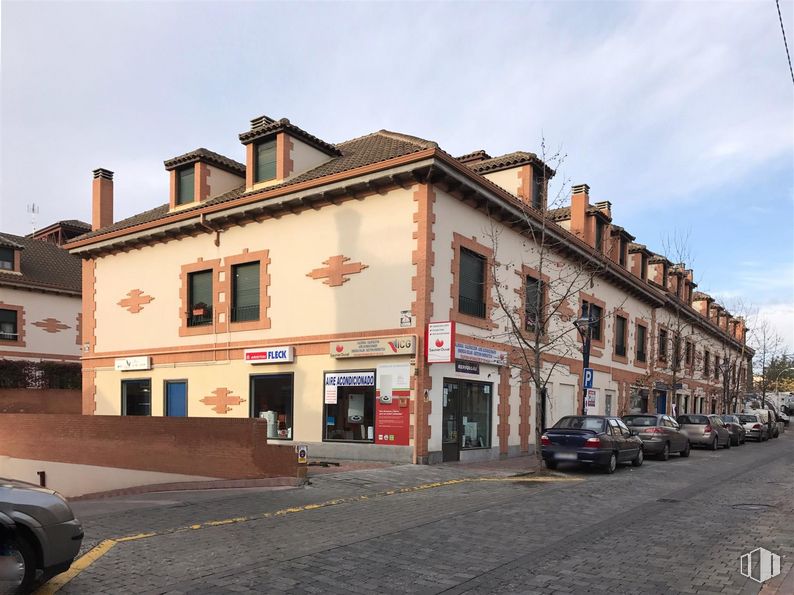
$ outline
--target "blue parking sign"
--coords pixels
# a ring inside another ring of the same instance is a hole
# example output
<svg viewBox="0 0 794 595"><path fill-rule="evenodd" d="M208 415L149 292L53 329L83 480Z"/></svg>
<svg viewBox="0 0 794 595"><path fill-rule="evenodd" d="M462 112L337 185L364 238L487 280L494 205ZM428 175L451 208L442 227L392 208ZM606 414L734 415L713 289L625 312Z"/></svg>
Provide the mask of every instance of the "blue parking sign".
<svg viewBox="0 0 794 595"><path fill-rule="evenodd" d="M593 388L594 378L594 370L591 368L584 368L583 383L583 388L590 389L588 388Z"/></svg>

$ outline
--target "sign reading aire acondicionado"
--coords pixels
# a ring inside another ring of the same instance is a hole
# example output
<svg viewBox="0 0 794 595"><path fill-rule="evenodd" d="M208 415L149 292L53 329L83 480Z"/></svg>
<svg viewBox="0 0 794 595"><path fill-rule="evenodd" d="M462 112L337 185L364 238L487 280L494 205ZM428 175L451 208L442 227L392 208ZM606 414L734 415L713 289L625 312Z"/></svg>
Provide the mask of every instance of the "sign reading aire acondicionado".
<svg viewBox="0 0 794 595"><path fill-rule="evenodd" d="M414 355L416 351L416 338L413 334L399 337L354 340L350 341L338 341L330 343L330 356L337 358L369 357L380 356L405 355Z"/></svg>

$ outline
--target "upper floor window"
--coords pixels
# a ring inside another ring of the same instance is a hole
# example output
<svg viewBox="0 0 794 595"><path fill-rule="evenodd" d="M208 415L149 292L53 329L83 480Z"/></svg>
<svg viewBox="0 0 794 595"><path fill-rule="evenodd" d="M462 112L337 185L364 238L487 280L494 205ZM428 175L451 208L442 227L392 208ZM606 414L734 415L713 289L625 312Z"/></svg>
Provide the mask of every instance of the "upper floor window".
<svg viewBox="0 0 794 595"><path fill-rule="evenodd" d="M686 341L685 348L685 360L686 364L691 366L694 361L694 344L690 341Z"/></svg>
<svg viewBox="0 0 794 595"><path fill-rule="evenodd" d="M486 316L485 291L485 270L486 262L484 257L468 249L461 247L460 254L459 309L460 313L482 318Z"/></svg>
<svg viewBox="0 0 794 595"><path fill-rule="evenodd" d="M14 270L14 250L10 248L0 248L0 270Z"/></svg>
<svg viewBox="0 0 794 595"><path fill-rule="evenodd" d="M542 208L543 179L533 168L532 179L532 207L539 210Z"/></svg>
<svg viewBox="0 0 794 595"><path fill-rule="evenodd" d="M681 352L681 339L679 335L674 335L673 342L673 367L676 368L680 365L682 353Z"/></svg>
<svg viewBox="0 0 794 595"><path fill-rule="evenodd" d="M544 321L543 319L545 310L544 306L543 285L542 281L531 276L526 276L526 283L525 323L525 330L535 332L538 328L542 329Z"/></svg>
<svg viewBox="0 0 794 595"><path fill-rule="evenodd" d="M720 360L719 356L715 355L714 360L714 377L715 379L719 379L720 366Z"/></svg>
<svg viewBox="0 0 794 595"><path fill-rule="evenodd" d="M195 169L193 165L177 170L177 180L176 205L182 205L194 202L195 191L195 187L194 183L195 179Z"/></svg>
<svg viewBox="0 0 794 595"><path fill-rule="evenodd" d="M637 325L636 350L636 357L637 361L645 362L647 357L646 353L647 337L647 330L645 326Z"/></svg>
<svg viewBox="0 0 794 595"><path fill-rule="evenodd" d="M710 352L707 350L704 351L704 356L703 373L704 377L708 377L710 373Z"/></svg>
<svg viewBox="0 0 794 595"><path fill-rule="evenodd" d="M659 329L658 346L658 359L661 361L667 361L667 353L668 335L666 329Z"/></svg>
<svg viewBox="0 0 794 595"><path fill-rule="evenodd" d="M595 228L595 245L596 249L600 251L603 250L603 242L604 230L605 226L603 221L598 217L596 217Z"/></svg>
<svg viewBox="0 0 794 595"><path fill-rule="evenodd" d="M625 267L627 261L628 243L625 237L620 237L619 244L619 264Z"/></svg>
<svg viewBox="0 0 794 595"><path fill-rule="evenodd" d="M18 312L15 310L0 309L0 341L18 341L18 324L17 320Z"/></svg>
<svg viewBox="0 0 794 595"><path fill-rule="evenodd" d="M238 322L260 320L260 261L256 261L232 266L232 307L231 318L232 322Z"/></svg>
<svg viewBox="0 0 794 595"><path fill-rule="evenodd" d="M583 301L582 313L583 317L587 318L589 313L590 320L592 321L591 334L591 339L595 341L602 341L602 331L603 309L598 305L589 303L588 301Z"/></svg>
<svg viewBox="0 0 794 595"><path fill-rule="evenodd" d="M212 270L207 270L190 273L188 279L188 301L187 326L199 326L211 324L213 319L212 308L213 301L212 296Z"/></svg>
<svg viewBox="0 0 794 595"><path fill-rule="evenodd" d="M615 348L614 346L615 355L622 356L626 355L627 324L627 318L616 314L615 321Z"/></svg>
<svg viewBox="0 0 794 595"><path fill-rule="evenodd" d="M640 276L642 280L647 280L647 276L648 258L646 254L642 254L641 257Z"/></svg>
<svg viewBox="0 0 794 595"><path fill-rule="evenodd" d="M256 144L255 149L255 182L260 182L272 180L276 178L276 140L271 140Z"/></svg>

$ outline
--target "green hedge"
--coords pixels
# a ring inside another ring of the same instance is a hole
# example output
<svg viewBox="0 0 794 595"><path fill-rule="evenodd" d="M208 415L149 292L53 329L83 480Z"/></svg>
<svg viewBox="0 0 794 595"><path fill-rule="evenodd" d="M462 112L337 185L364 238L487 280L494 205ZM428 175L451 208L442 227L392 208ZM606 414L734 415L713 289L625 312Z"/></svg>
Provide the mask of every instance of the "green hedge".
<svg viewBox="0 0 794 595"><path fill-rule="evenodd" d="M80 363L52 362L39 362L33 361L0 359L0 388L26 388L49 389L80 389L82 384Z"/></svg>

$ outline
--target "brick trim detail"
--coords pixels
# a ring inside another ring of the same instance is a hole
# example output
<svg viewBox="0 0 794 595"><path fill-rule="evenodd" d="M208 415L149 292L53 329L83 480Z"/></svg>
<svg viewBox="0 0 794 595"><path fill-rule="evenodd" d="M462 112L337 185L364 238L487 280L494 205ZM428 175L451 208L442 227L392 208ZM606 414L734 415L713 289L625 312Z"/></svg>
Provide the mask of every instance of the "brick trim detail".
<svg viewBox="0 0 794 595"><path fill-rule="evenodd" d="M7 347L26 347L25 337L26 331L25 311L24 306L7 304L0 301L0 309L16 311L17 315L17 339L13 341L0 340L0 348Z"/></svg>
<svg viewBox="0 0 794 595"><path fill-rule="evenodd" d="M532 386L529 371L521 370L521 379L519 387L519 424L518 428L519 434L521 452L528 452L529 448L529 439L531 431L531 423L530 419L531 413L531 400ZM536 401L540 398L539 394Z"/></svg>
<svg viewBox="0 0 794 595"><path fill-rule="evenodd" d="M369 266L360 262L348 263L352 258L341 255L336 255L330 257L322 263L327 267L316 268L305 275L315 280L323 279L323 283L331 287L341 286L350 280L347 276L360 273Z"/></svg>
<svg viewBox="0 0 794 595"><path fill-rule="evenodd" d="M433 305L431 297L434 286L432 271L435 261L433 242L435 238L433 227L435 222L434 205L436 198L434 188L427 184L419 184L414 192L413 199L416 203L416 211L413 218L416 228L412 236L416 241L416 249L412 254L412 264L417 268L412 281L412 288L415 293L415 300L411 306L417 331L417 353L415 375L411 377L411 386L413 397L413 423L410 429L410 435L413 439L414 450L413 459L414 463L428 463L430 431L429 419L432 409L432 401L429 397L433 384L428 365L423 356L425 339L424 330L433 317Z"/></svg>
<svg viewBox="0 0 794 595"><path fill-rule="evenodd" d="M145 295L143 291L139 289L133 289L126 293L127 297L117 302L117 305L128 310L131 314L136 314L143 310L143 306L154 300L154 297L149 295Z"/></svg>
<svg viewBox="0 0 794 595"><path fill-rule="evenodd" d="M40 328L44 331L48 333L58 333L64 330L71 328L70 326L63 323L57 319L48 316L48 318L32 323L34 327L35 326Z"/></svg>
<svg viewBox="0 0 794 595"><path fill-rule="evenodd" d="M96 259L82 260L82 302L83 306L81 336L81 350L83 357L90 356L96 351L96 289ZM96 371L88 368L83 364L82 371L83 375L82 390L82 415L93 415L96 409Z"/></svg>
<svg viewBox="0 0 794 595"><path fill-rule="evenodd" d="M591 339L591 347L604 349L605 345L606 325L605 321L607 315L606 306L606 302L601 300L590 294L583 292L579 292L579 298L577 316L582 312L583 302L586 301L589 303L600 307L602 312L602 316L599 324L601 325L600 340ZM576 334L578 342L582 341L581 336L578 332Z"/></svg>
<svg viewBox="0 0 794 595"><path fill-rule="evenodd" d="M238 406L246 402L246 399L231 394L233 391L225 387L220 387L212 391L212 396L206 396L199 401L215 411L215 413L224 415L232 410L232 406Z"/></svg>
<svg viewBox="0 0 794 595"><path fill-rule="evenodd" d="M522 335L528 340L534 339L534 332L526 331L526 277L530 276L536 279L540 279L542 283L543 295L543 310L542 317L545 321L548 312L549 304L549 294L550 276L543 274L542 276L537 269L522 264L521 269L513 271L520 278L519 285L519 289L515 289L515 293L519 295L520 300L520 304L518 308ZM546 327L541 335L541 342L545 342L547 338L546 331Z"/></svg>
<svg viewBox="0 0 794 595"><path fill-rule="evenodd" d="M497 431L500 455L508 455L508 441L510 433L510 427L509 418L511 409L510 402L511 391L510 380L511 369L507 366L501 366L499 369L499 400L497 408L498 422Z"/></svg>
<svg viewBox="0 0 794 595"><path fill-rule="evenodd" d="M452 306L449 312L449 319L458 323L488 330L494 329L498 326L490 319L494 308L493 293L493 250L480 243L474 238L469 238L457 233L453 233L453 239L451 245L453 256L451 263L452 282L450 290L452 301ZM460 255L461 248L465 248L485 258L485 286L484 290L485 306L485 317L481 318L461 313L459 307L460 277L459 273L461 260Z"/></svg>
<svg viewBox="0 0 794 595"><path fill-rule="evenodd" d="M294 148L294 143L290 136L283 132L276 134L276 156L277 180L283 180L289 177L294 171L294 164L291 158L291 153ZM250 146L256 143L251 143Z"/></svg>

